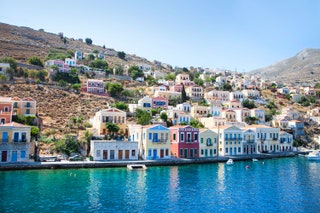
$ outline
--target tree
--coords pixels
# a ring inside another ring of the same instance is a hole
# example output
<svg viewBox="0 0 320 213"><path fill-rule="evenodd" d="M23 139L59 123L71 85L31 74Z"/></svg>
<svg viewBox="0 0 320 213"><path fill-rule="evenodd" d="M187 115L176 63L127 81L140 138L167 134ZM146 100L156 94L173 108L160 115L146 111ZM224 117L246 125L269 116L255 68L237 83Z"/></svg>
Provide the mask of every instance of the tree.
<svg viewBox="0 0 320 213"><path fill-rule="evenodd" d="M65 138L58 140L55 145L55 150L61 153L67 154L68 156L72 153L79 153L80 145L76 139L72 136L70 135L66 135Z"/></svg>
<svg viewBox="0 0 320 213"><path fill-rule="evenodd" d="M92 45L92 39L90 38L86 38L85 40L86 44L91 45Z"/></svg>
<svg viewBox="0 0 320 213"><path fill-rule="evenodd" d="M1 59L0 58L0 62L4 63L8 63L10 64L10 68L11 68L15 71L17 68L17 63L15 59L11 57L6 57Z"/></svg>
<svg viewBox="0 0 320 213"><path fill-rule="evenodd" d="M93 54L89 54L88 57L88 59L92 61L93 59L94 61L95 57Z"/></svg>
<svg viewBox="0 0 320 213"><path fill-rule="evenodd" d="M163 111L160 115L160 118L165 122L167 122L168 118L167 114L164 112Z"/></svg>
<svg viewBox="0 0 320 213"><path fill-rule="evenodd" d="M222 90L225 91L232 91L232 86L228 83L224 83L222 86Z"/></svg>
<svg viewBox="0 0 320 213"><path fill-rule="evenodd" d="M245 122L250 125L255 124L256 124L256 123L259 119L257 117L253 116L249 116L245 118Z"/></svg>
<svg viewBox="0 0 320 213"><path fill-rule="evenodd" d="M114 137L114 133L117 133L118 132L120 128L115 124L110 122L107 122L106 124L106 128L107 128L109 133L111 133L112 137L113 139Z"/></svg>
<svg viewBox="0 0 320 213"><path fill-rule="evenodd" d="M78 92L79 92L81 88L81 84L74 84L73 83L72 88Z"/></svg>
<svg viewBox="0 0 320 213"><path fill-rule="evenodd" d="M100 52L96 49L92 51L94 52L92 53L98 54Z"/></svg>
<svg viewBox="0 0 320 213"><path fill-rule="evenodd" d="M31 126L31 137L35 138L37 141L38 136L39 138L40 132L39 128L35 126Z"/></svg>
<svg viewBox="0 0 320 213"><path fill-rule="evenodd" d="M157 109L153 108L151 108L150 112L152 116L155 116L157 113Z"/></svg>
<svg viewBox="0 0 320 213"><path fill-rule="evenodd" d="M48 72L44 70L41 70L37 72L36 77L41 81L45 81L46 76L47 78Z"/></svg>
<svg viewBox="0 0 320 213"><path fill-rule="evenodd" d="M204 85L204 81L203 80L199 78L195 78L194 81L194 83L200 86L203 86Z"/></svg>
<svg viewBox="0 0 320 213"><path fill-rule="evenodd" d="M200 122L194 119L191 119L190 122L190 126L194 127L195 128L204 128L204 125Z"/></svg>
<svg viewBox="0 0 320 213"><path fill-rule="evenodd" d="M127 111L128 109L128 105L125 103L121 101L119 102L115 102L117 103L110 105L120 110L122 110Z"/></svg>
<svg viewBox="0 0 320 213"><path fill-rule="evenodd" d="M128 70L129 73L134 80L139 77L143 77L144 75L143 71L139 69L139 67L135 65L131 66L130 66Z"/></svg>
<svg viewBox="0 0 320 213"><path fill-rule="evenodd" d="M117 52L117 56L121 59L125 59L126 53L122 51L118 51L120 52Z"/></svg>
<svg viewBox="0 0 320 213"><path fill-rule="evenodd" d="M108 64L105 60L99 59L92 61L89 63L89 67L100 69L106 70L107 68L108 70Z"/></svg>
<svg viewBox="0 0 320 213"><path fill-rule="evenodd" d="M187 97L184 85L183 85L181 93L181 101L182 103L186 102L187 98Z"/></svg>
<svg viewBox="0 0 320 213"><path fill-rule="evenodd" d="M242 106L246 108L251 109L256 108L256 106L254 102L255 101L248 100L250 99L246 99L242 101Z"/></svg>
<svg viewBox="0 0 320 213"><path fill-rule="evenodd" d="M169 74L165 76L165 80L175 80L175 75L173 73L169 73Z"/></svg>
<svg viewBox="0 0 320 213"><path fill-rule="evenodd" d="M106 88L108 92L111 97L116 97L121 94L121 93L123 90L123 88L121 84L117 83L107 83L106 86Z"/></svg>
<svg viewBox="0 0 320 213"><path fill-rule="evenodd" d="M64 44L68 43L67 42L67 40L65 36L63 39Z"/></svg>
<svg viewBox="0 0 320 213"><path fill-rule="evenodd" d="M140 109L136 109L135 116L138 120L138 124L143 125L145 125L150 124L151 118L151 117L150 113L144 110Z"/></svg>
<svg viewBox="0 0 320 213"><path fill-rule="evenodd" d="M7 77L5 75L1 74L0 75L0 80L1 82L5 82L7 79Z"/></svg>
<svg viewBox="0 0 320 213"><path fill-rule="evenodd" d="M35 56L30 56L32 57L28 58L27 62L30 64L39 66L44 67L44 65L42 61L39 57Z"/></svg>

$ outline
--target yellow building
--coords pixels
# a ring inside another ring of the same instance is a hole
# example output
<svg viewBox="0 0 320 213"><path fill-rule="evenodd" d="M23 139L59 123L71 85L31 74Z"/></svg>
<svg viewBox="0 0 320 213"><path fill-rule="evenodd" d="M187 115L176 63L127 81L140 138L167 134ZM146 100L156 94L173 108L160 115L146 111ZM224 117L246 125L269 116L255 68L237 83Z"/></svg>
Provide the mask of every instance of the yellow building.
<svg viewBox="0 0 320 213"><path fill-rule="evenodd" d="M199 145L200 153L199 157L212 157L217 156L217 148L218 134L215 132L209 129L200 129L199 132L200 141Z"/></svg>
<svg viewBox="0 0 320 213"><path fill-rule="evenodd" d="M30 143L31 133L31 127L20 124L18 123L12 122L6 124L0 125L0 154L1 162L24 162L29 160Z"/></svg>

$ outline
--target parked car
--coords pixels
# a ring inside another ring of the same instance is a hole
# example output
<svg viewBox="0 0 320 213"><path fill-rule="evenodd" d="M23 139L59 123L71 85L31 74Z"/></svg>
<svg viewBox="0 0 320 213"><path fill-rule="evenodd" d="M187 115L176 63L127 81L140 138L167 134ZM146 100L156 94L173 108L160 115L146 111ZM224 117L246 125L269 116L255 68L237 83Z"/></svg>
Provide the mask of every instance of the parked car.
<svg viewBox="0 0 320 213"><path fill-rule="evenodd" d="M85 157L79 155L75 155L73 156L68 158L69 161L81 161L85 160Z"/></svg>

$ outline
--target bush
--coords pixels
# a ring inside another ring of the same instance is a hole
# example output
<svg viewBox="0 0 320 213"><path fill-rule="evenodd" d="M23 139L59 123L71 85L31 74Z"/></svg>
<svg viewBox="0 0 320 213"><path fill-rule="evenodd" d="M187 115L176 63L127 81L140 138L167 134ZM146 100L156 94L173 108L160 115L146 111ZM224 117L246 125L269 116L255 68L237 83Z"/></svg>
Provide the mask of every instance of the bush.
<svg viewBox="0 0 320 213"><path fill-rule="evenodd" d="M33 56L29 58L28 58L27 62L30 64L39 66L44 67L44 65L42 61L39 57Z"/></svg>

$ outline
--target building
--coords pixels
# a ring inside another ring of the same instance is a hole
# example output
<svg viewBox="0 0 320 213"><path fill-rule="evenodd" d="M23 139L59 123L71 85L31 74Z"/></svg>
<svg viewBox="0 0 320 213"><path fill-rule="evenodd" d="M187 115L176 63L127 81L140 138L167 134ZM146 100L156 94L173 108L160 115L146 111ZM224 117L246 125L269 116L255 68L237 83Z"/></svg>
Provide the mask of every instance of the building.
<svg viewBox="0 0 320 213"><path fill-rule="evenodd" d="M154 159L166 159L171 158L170 147L170 142L169 138L170 132L169 128L167 128L159 124L155 125L142 126L142 140L140 145L139 143L139 153L141 153L142 160L143 159L149 160Z"/></svg>
<svg viewBox="0 0 320 213"><path fill-rule="evenodd" d="M65 58L65 64L70 65L68 66L73 67L77 65L76 62L76 60L75 59Z"/></svg>
<svg viewBox="0 0 320 213"><path fill-rule="evenodd" d="M50 70L53 74L56 71L58 72L62 72L69 73L70 69L70 66L63 61L59 59L55 59L57 60L49 60L45 62L45 66L48 67L49 67L52 69ZM57 69L58 70L55 70L51 67L53 66L55 66Z"/></svg>
<svg viewBox="0 0 320 213"><path fill-rule="evenodd" d="M176 109L186 112L188 112L189 113L191 109L191 104L188 102L183 102L185 103L178 104L176 105Z"/></svg>
<svg viewBox="0 0 320 213"><path fill-rule="evenodd" d="M106 135L108 133L108 129L106 128L106 124L109 123L113 123L117 125L120 129L119 131L126 131L126 112L115 108L109 108L107 109L101 110L97 112L96 113L95 115L90 121L96 134L102 135Z"/></svg>
<svg viewBox="0 0 320 213"><path fill-rule="evenodd" d="M198 120L207 128L212 128L220 126L225 126L227 122L225 118L219 117L200 117Z"/></svg>
<svg viewBox="0 0 320 213"><path fill-rule="evenodd" d="M11 123L12 119L13 111L13 104L10 97L0 97L0 123L2 124Z"/></svg>
<svg viewBox="0 0 320 213"><path fill-rule="evenodd" d="M8 76L7 73L7 69L11 68L10 67L10 64L8 63L0 63L0 74L7 76Z"/></svg>
<svg viewBox="0 0 320 213"><path fill-rule="evenodd" d="M243 154L247 155L256 154L257 154L257 147L256 134L254 130L250 129L243 129L243 140L242 144L243 148Z"/></svg>
<svg viewBox="0 0 320 213"><path fill-rule="evenodd" d="M152 107L152 98L151 98L148 96L144 96L144 97L138 100L137 108L138 107L140 109L145 110L149 112L150 112L150 111Z"/></svg>
<svg viewBox="0 0 320 213"><path fill-rule="evenodd" d="M93 160L97 161L102 160L106 161L107 160L138 160L138 142L133 142L115 141L95 140L91 140L90 143L90 154L93 158Z"/></svg>
<svg viewBox="0 0 320 213"><path fill-rule="evenodd" d="M287 151L292 151L293 149L293 135L284 131L280 131L280 143L279 147L280 151L284 152Z"/></svg>
<svg viewBox="0 0 320 213"><path fill-rule="evenodd" d="M188 85L189 81L190 83L190 78L189 74L183 73L181 73L177 75L175 80L176 84L180 84L180 83L184 85Z"/></svg>
<svg viewBox="0 0 320 213"><path fill-rule="evenodd" d="M219 151L218 154L220 156L241 155L243 154L242 149L242 147L243 133L241 129L235 126L219 126L212 129L212 130L218 134L219 142L217 147Z"/></svg>
<svg viewBox="0 0 320 213"><path fill-rule="evenodd" d="M192 85L194 86L189 86L185 89L186 93L187 96L192 100L198 100L203 98L204 97L203 88L203 87L196 85Z"/></svg>
<svg viewBox="0 0 320 213"><path fill-rule="evenodd" d="M171 120L173 125L177 125L182 123L186 123L189 124L189 123L191 119L191 118L190 114L180 110L171 109L173 110L167 110L168 121L169 120Z"/></svg>
<svg viewBox="0 0 320 213"><path fill-rule="evenodd" d="M178 158L195 158L199 157L199 129L191 127L192 126L183 126L178 125L170 127L170 131L171 151L171 155Z"/></svg>
<svg viewBox="0 0 320 213"><path fill-rule="evenodd" d="M31 128L30 126L26 126L18 123L12 122L11 123L7 123L2 125L0 125L0 154L1 162L27 162L29 159L30 142L31 134L30 135Z"/></svg>
<svg viewBox="0 0 320 213"><path fill-rule="evenodd" d="M152 108L158 108L167 109L168 107L168 99L161 97L156 97L152 98Z"/></svg>
<svg viewBox="0 0 320 213"><path fill-rule="evenodd" d="M89 93L99 95L105 95L107 94L104 87L104 83L103 80L92 79L88 79L87 81L86 88L86 92Z"/></svg>
<svg viewBox="0 0 320 213"><path fill-rule="evenodd" d="M204 106L193 105L191 108L191 110L190 115L194 118L203 117L207 117L209 114L209 108L210 107Z"/></svg>
<svg viewBox="0 0 320 213"><path fill-rule="evenodd" d="M304 122L297 120L291 120L289 121L288 122L288 126L291 130L293 134L293 138L296 139L300 136L301 136L305 135L304 128Z"/></svg>
<svg viewBox="0 0 320 213"><path fill-rule="evenodd" d="M251 109L251 117L255 117L259 119L258 122L260 124L264 124L265 122L265 111L264 109L260 109L254 108L255 109Z"/></svg>
<svg viewBox="0 0 320 213"><path fill-rule="evenodd" d="M11 100L13 103L13 110L15 114L20 115L18 114L29 116L35 116L37 113L36 102L37 101L30 97L24 98L12 97Z"/></svg>
<svg viewBox="0 0 320 213"><path fill-rule="evenodd" d="M199 130L200 138L199 146L200 152L199 157L212 157L217 156L217 145L218 137L217 133L209 129L201 129Z"/></svg>

